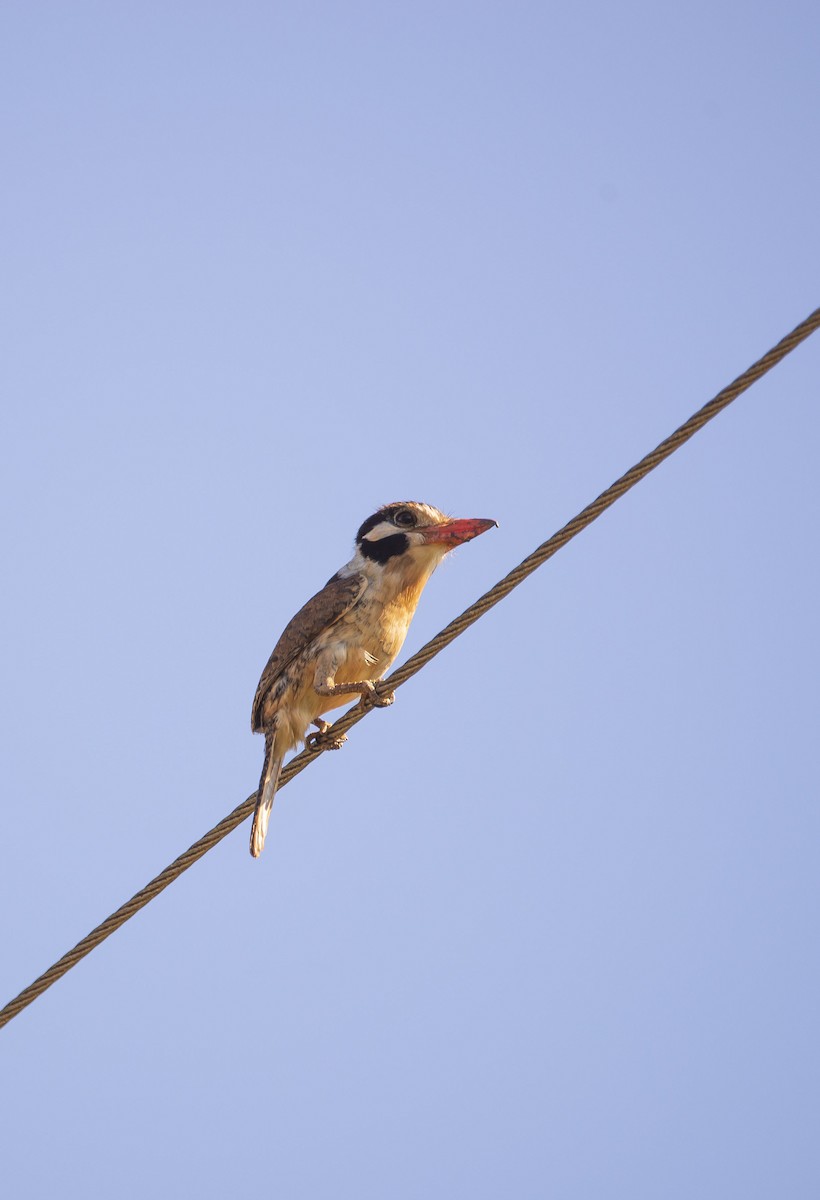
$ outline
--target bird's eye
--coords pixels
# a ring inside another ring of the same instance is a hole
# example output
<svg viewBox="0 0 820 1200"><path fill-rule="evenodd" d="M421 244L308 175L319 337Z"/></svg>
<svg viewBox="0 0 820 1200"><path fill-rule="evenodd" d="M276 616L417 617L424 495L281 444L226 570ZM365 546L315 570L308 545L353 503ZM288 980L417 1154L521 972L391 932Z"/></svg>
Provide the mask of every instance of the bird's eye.
<svg viewBox="0 0 820 1200"><path fill-rule="evenodd" d="M396 526L411 527L416 525L416 519L413 513L407 509L402 509L397 512L393 519Z"/></svg>

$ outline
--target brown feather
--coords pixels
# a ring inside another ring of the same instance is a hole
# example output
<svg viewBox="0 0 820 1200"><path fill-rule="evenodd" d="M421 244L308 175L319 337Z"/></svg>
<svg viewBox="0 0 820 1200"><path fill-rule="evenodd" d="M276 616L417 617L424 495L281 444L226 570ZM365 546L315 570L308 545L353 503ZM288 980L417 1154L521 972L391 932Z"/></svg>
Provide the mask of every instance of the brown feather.
<svg viewBox="0 0 820 1200"><path fill-rule="evenodd" d="M290 621L280 638L261 676L253 703L251 727L254 732L262 730L262 708L267 694L286 669L308 646L314 639L341 619L361 596L367 584L366 577L358 572L342 576L334 576L321 591L311 598Z"/></svg>

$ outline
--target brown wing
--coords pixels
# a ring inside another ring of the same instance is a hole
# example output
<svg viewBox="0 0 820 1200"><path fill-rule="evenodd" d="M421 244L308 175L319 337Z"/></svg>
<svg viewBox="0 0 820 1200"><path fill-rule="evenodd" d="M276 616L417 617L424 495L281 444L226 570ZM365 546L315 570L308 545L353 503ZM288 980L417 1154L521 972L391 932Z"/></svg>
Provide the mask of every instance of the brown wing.
<svg viewBox="0 0 820 1200"><path fill-rule="evenodd" d="M261 708L268 691L291 662L322 632L336 623L358 600L366 585L366 576L357 573L343 576L335 575L323 589L309 600L290 621L280 638L260 678L253 704L251 726L253 731L261 730Z"/></svg>

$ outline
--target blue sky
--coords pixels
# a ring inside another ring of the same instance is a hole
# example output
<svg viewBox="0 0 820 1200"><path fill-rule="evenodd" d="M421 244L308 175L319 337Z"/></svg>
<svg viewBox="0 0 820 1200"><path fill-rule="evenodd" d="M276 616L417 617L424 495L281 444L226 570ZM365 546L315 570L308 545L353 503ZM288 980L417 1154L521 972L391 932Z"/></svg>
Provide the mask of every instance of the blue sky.
<svg viewBox="0 0 820 1200"><path fill-rule="evenodd" d="M248 727L256 680L286 620L349 557L354 529L380 502L419 497L461 516L496 516L501 527L461 550L432 579L406 645L409 654L818 305L818 15L814 5L313 4L7 4L0 15L2 324L0 450L4 550L2 736L5 829L0 851L4 1003L255 788L263 749ZM5 1181L15 1197L273 1194L288 1197L816 1197L820 1181L817 677L817 459L820 340L813 338L463 637L278 798L264 857L252 863L244 826L2 1031Z"/></svg>

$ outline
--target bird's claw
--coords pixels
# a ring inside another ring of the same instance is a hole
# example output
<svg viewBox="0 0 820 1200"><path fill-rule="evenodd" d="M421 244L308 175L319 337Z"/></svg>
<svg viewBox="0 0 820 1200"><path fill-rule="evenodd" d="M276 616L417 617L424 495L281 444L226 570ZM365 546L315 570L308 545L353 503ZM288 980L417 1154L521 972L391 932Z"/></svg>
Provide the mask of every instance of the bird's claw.
<svg viewBox="0 0 820 1200"><path fill-rule="evenodd" d="M305 738L305 748L311 752L319 753L319 751L340 749L347 740L347 735L343 733L334 735L330 735L328 731L329 727L308 733Z"/></svg>
<svg viewBox="0 0 820 1200"><path fill-rule="evenodd" d="M361 702L363 707L367 709L374 707L382 708L392 705L395 699L395 693L391 690L384 693L378 692L374 684L370 683L367 692L363 693Z"/></svg>

